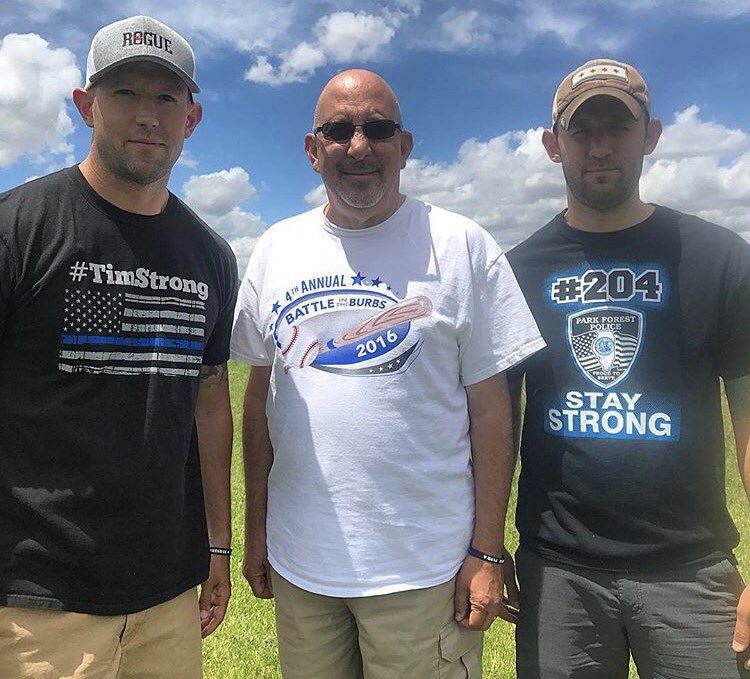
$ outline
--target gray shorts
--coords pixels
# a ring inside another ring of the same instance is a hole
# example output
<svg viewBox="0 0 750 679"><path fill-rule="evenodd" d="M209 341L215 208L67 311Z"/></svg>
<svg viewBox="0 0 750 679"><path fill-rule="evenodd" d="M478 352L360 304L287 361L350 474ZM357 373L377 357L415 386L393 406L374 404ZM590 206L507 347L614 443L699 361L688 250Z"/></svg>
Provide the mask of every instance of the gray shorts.
<svg viewBox="0 0 750 679"><path fill-rule="evenodd" d="M722 557L655 573L618 573L573 567L544 559L521 547L516 555L521 611L516 633L517 679L627 679L631 654L642 679L749 679L750 672L741 668L746 655L739 658L731 648L738 599L744 584L732 560Z"/></svg>

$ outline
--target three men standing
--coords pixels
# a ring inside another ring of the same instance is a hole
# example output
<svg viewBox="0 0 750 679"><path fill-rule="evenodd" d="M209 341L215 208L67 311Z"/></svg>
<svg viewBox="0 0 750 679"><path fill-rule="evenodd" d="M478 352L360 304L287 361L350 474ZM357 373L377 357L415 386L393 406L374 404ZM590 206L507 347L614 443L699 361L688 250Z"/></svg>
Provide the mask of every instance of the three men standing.
<svg viewBox="0 0 750 679"><path fill-rule="evenodd" d="M481 672L481 633L496 616L514 617L501 601L504 518L513 466L506 371L521 362L527 390L518 513L521 599L517 660L519 677L625 678L631 653L642 677L740 677L750 634L750 600L730 555L738 536L724 505L720 376L726 385L743 481L750 485L750 247L736 235L688 215L640 201L638 187L643 157L654 150L661 131L641 75L624 63L595 59L566 77L555 96L553 128L544 133L545 148L567 178L568 208L508 256L548 346L542 340L506 259L490 237L472 221L402 195L398 179L413 145L392 90L367 70L340 73L322 91L304 148L327 189L328 205L275 225L258 243L243 281L232 347L235 358L253 365L245 402L247 504L245 572L256 596L275 596L282 668L287 677L420 677L437 668L445 678ZM230 416L225 367L236 284L235 263L228 247L166 189L170 170L201 117L192 51L176 32L148 17L133 17L103 28L92 41L86 88L74 92L74 102L93 133L91 152L81 164L0 196L0 510L0 666L21 678L99 671L117 676L200 676L200 631L207 636L222 621L228 598ZM199 608L191 588L204 581Z"/></svg>
<svg viewBox="0 0 750 679"><path fill-rule="evenodd" d="M226 373L237 273L230 247L166 189L170 171L201 117L192 49L180 35L152 18L139 16L107 25L94 37L88 59L86 88L74 90L74 103L93 133L90 152L83 162L0 195L0 560L0 675L56 679L62 676L197 678L201 676L201 635L210 634L223 619L230 591L227 551L230 537L229 469L232 431ZM193 588L203 582L199 603Z"/></svg>
<svg viewBox="0 0 750 679"><path fill-rule="evenodd" d="M508 391L503 372L544 345L504 256L490 236L470 220L402 195L398 180L412 147L412 135L403 128L398 103L390 87L372 72L355 70L339 74L325 86L317 104L312 132L305 137L305 149L329 196L327 205L274 225L259 239L241 286L232 341L232 357L253 365L245 401L247 501L245 573L257 597L275 596L281 667L285 677L332 679L414 677L466 677L481 673L481 633L497 615L510 617L501 602L503 517L513 464Z"/></svg>
<svg viewBox="0 0 750 679"><path fill-rule="evenodd" d="M719 377L724 378L744 485L750 491L750 246L736 234L684 213L640 201L638 184L644 156L655 150L662 128L651 116L648 90L640 74L628 64L602 59L588 62L566 77L555 94L552 129L544 131L543 142L551 160L561 163L567 186L567 209L507 255L548 345L516 370L526 378L526 407L521 448L522 465L516 518L521 544L517 557L521 610L517 633L518 677L609 679L626 678L631 653L641 677L724 679L743 675L742 664L750 630L750 601L731 555L739 537L726 509L724 489L724 446Z"/></svg>

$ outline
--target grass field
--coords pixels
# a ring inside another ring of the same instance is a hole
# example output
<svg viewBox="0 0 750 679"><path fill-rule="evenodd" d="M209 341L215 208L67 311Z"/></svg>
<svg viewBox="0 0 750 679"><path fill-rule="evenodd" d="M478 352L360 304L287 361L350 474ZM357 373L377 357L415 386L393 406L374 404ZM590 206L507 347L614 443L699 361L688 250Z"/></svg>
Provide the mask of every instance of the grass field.
<svg viewBox="0 0 750 679"><path fill-rule="evenodd" d="M245 367L231 363L230 373L235 429L234 461L232 479L234 516L233 521L233 546L236 556L232 556L232 577L234 590L227 620L204 644L205 675L207 679L268 679L280 677L276 649L272 602L255 599L241 575L241 564L243 525L243 499L240 426L242 396L248 373ZM727 435L727 495L729 506L743 539L737 554L743 574L747 576L750 562L750 514L747 510L747 501L737 473L733 436ZM484 666L486 679L511 679L515 676L512 626L497 620L485 638ZM509 529L508 546L514 549L517 538ZM631 679L638 676L631 669ZM512 515L507 524L513 526Z"/></svg>

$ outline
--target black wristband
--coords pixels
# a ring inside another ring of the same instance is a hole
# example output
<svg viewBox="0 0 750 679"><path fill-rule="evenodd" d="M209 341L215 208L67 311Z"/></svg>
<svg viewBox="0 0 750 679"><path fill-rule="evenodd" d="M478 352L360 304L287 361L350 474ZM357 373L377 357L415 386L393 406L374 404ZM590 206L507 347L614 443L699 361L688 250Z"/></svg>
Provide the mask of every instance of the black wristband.
<svg viewBox="0 0 750 679"><path fill-rule="evenodd" d="M213 555L227 556L227 557L231 556L232 552L232 548L214 547L210 546L209 549L209 553Z"/></svg>
<svg viewBox="0 0 750 679"><path fill-rule="evenodd" d="M498 556L485 553L478 550L470 546L468 549L468 554L478 559L489 562L495 564L502 564L506 561L502 555Z"/></svg>

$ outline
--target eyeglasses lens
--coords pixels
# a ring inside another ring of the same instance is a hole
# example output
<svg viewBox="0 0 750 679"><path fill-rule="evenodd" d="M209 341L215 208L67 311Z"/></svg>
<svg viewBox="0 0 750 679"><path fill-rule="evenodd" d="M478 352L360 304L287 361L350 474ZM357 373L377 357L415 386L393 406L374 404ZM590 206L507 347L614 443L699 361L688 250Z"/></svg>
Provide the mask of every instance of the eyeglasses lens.
<svg viewBox="0 0 750 679"><path fill-rule="evenodd" d="M334 121L326 123L320 128L325 137L337 142L342 142L349 141L353 136L357 127L361 127L365 136L371 140L384 140L393 137L398 126L398 124L390 120L376 120L372 121L368 121L361 125L356 125L349 121Z"/></svg>

